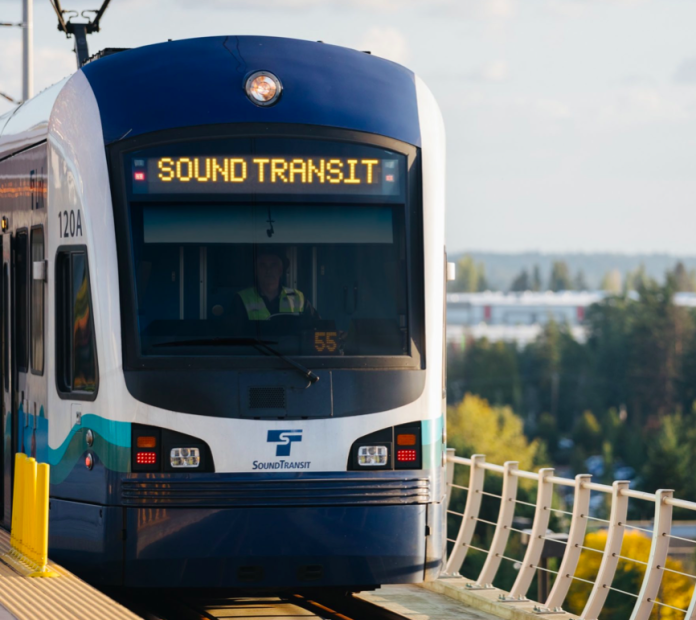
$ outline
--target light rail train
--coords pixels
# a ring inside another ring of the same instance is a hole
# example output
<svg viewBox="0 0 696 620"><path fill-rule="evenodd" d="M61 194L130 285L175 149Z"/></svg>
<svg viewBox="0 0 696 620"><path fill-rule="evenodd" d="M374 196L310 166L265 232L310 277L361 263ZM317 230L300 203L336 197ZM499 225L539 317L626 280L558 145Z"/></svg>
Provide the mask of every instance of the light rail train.
<svg viewBox="0 0 696 620"><path fill-rule="evenodd" d="M176 41L98 55L72 75L0 118L1 370L3 403L2 500L4 526L11 524L13 454L23 452L51 465L49 556L93 583L125 587L254 588L334 587L349 591L436 578L444 554L444 310L446 263L444 252L444 131L438 105L422 81L400 65L360 52L327 44L279 38L229 36Z"/></svg>

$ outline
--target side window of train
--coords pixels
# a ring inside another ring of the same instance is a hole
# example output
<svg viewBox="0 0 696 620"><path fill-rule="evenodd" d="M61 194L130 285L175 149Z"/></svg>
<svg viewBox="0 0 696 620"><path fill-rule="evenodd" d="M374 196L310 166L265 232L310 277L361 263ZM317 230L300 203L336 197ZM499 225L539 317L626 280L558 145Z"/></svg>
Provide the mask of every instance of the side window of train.
<svg viewBox="0 0 696 620"><path fill-rule="evenodd" d="M58 391L63 398L93 400L96 396L98 385L98 369L87 253L85 246L73 246L58 250L56 261L56 374Z"/></svg>
<svg viewBox="0 0 696 620"><path fill-rule="evenodd" d="M24 229L17 232L16 239L15 291L16 295L15 311L16 335L15 347L17 368L19 372L28 372L28 283L29 279L28 231Z"/></svg>
<svg viewBox="0 0 696 620"><path fill-rule="evenodd" d="M9 392L10 375L9 362L9 326L10 318L9 314L10 304L9 268L8 263L4 263L3 270L3 293L2 306L3 310L2 329L3 364L4 386L5 392Z"/></svg>
<svg viewBox="0 0 696 620"><path fill-rule="evenodd" d="M35 374L42 375L44 370L44 335L45 293L44 232L42 227L34 227L31 232L31 249L32 267L31 272L32 276L31 285L31 348L32 370Z"/></svg>

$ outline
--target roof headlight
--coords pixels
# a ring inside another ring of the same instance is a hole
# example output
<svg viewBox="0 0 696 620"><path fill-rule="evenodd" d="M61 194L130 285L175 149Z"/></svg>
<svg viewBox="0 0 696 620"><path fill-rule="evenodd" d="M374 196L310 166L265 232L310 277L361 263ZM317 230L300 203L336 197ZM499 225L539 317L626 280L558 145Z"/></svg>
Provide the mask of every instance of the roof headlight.
<svg viewBox="0 0 696 620"><path fill-rule="evenodd" d="M247 78L245 88L248 98L255 104L261 106L269 106L275 104L280 97L282 90L282 85L279 79L272 73L265 71L258 71L253 73Z"/></svg>

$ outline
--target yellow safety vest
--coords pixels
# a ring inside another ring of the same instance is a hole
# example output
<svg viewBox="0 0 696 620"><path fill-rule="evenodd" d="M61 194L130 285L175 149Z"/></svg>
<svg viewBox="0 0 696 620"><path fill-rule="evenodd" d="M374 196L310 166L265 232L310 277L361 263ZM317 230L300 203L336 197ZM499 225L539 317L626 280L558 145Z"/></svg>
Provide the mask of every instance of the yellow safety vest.
<svg viewBox="0 0 696 620"><path fill-rule="evenodd" d="M238 293L243 301L249 320L269 320L272 316L265 304L263 299L260 295L255 287L242 290ZM279 309L280 314L298 315L303 312L305 305L305 301L304 294L299 290L287 287L283 287L280 294Z"/></svg>

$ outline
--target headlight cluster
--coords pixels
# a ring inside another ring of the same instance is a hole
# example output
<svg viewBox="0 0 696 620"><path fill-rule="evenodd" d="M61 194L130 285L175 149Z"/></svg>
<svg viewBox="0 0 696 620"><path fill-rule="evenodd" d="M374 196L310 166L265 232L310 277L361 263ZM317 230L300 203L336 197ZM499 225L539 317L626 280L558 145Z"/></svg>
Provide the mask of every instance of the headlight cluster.
<svg viewBox="0 0 696 620"><path fill-rule="evenodd" d="M192 472L214 472L212 455L207 444L199 439L194 437L166 429L143 425L133 424L131 442L132 449L131 472L169 472L185 470Z"/></svg>
<svg viewBox="0 0 696 620"><path fill-rule="evenodd" d="M348 470L375 469L420 469L422 465L421 422L416 422L385 429L366 436L355 442L351 450L351 458L348 466Z"/></svg>
<svg viewBox="0 0 696 620"><path fill-rule="evenodd" d="M170 452L170 465L174 468L194 468L200 466L200 452L198 448L173 448Z"/></svg>

